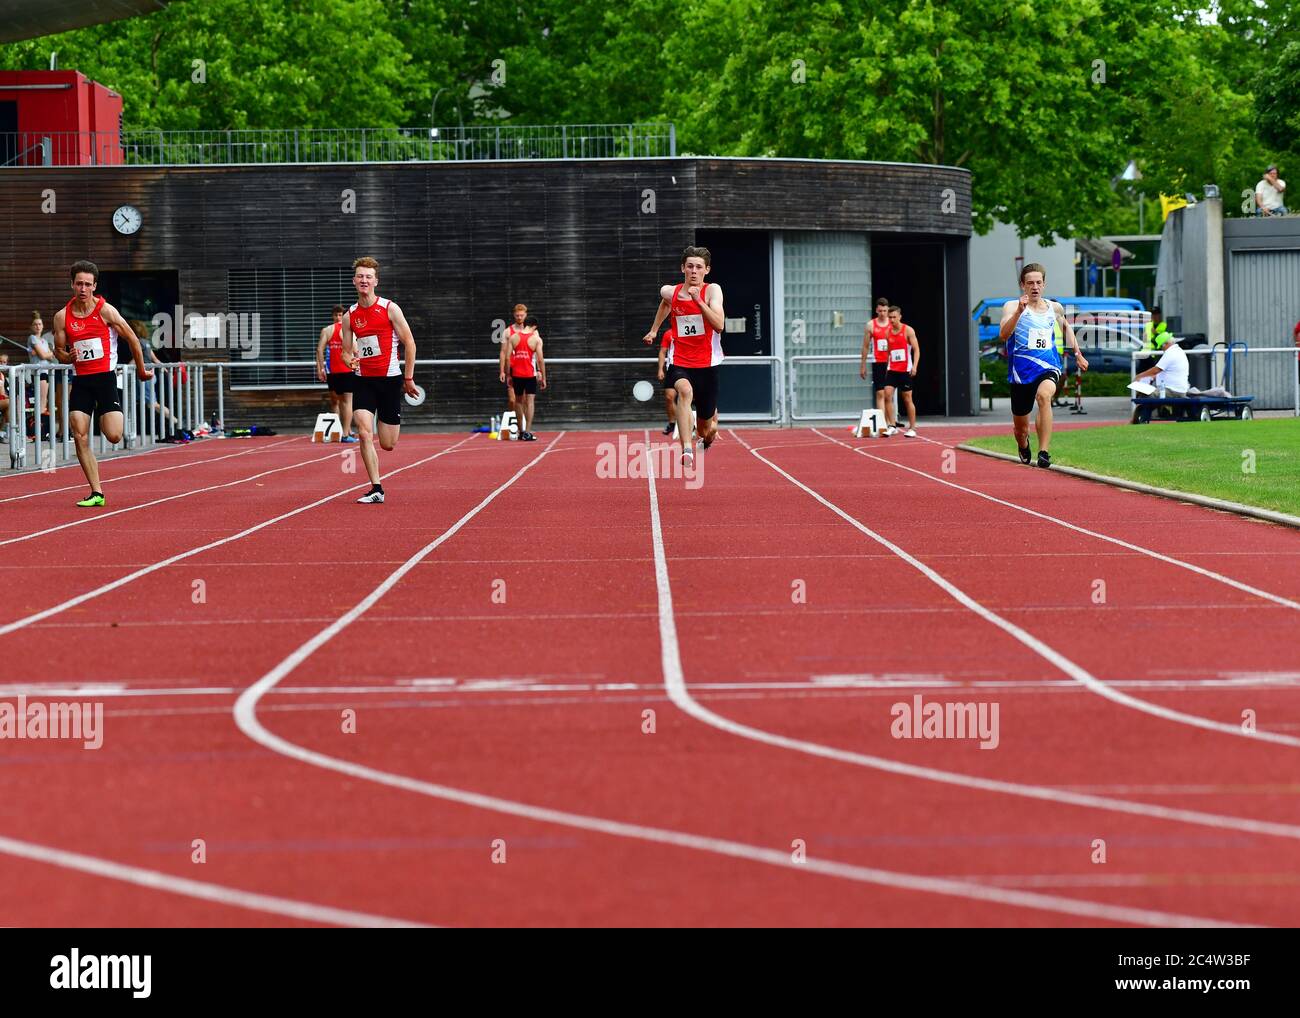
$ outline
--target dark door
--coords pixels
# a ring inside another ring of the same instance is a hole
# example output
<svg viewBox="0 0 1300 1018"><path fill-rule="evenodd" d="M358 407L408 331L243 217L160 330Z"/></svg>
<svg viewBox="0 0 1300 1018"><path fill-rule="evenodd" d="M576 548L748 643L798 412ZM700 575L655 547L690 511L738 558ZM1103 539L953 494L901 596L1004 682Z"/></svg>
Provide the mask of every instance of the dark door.
<svg viewBox="0 0 1300 1018"><path fill-rule="evenodd" d="M902 320L916 332L921 352L920 363L914 385L913 398L918 414L942 414L946 413L945 392L945 367L946 359L944 246L939 242L873 237L871 256L873 295L883 295L902 309Z"/></svg>
<svg viewBox="0 0 1300 1018"><path fill-rule="evenodd" d="M19 151L18 138L18 106L17 101L0 101L0 166L15 165Z"/></svg>
<svg viewBox="0 0 1300 1018"><path fill-rule="evenodd" d="M712 268L707 281L718 283L723 288L727 326L723 336L723 349L726 356L769 356L772 350L770 255L770 239L767 231L727 230L697 230L695 244L709 248ZM719 380L719 409L722 414L769 414L773 406L772 371L768 364L728 364L724 361Z"/></svg>
<svg viewBox="0 0 1300 1018"><path fill-rule="evenodd" d="M133 329L142 340L147 339L153 332L153 317L160 312L175 317L179 301L179 273L175 271L136 272L132 271L102 271L95 292L115 307L128 322L141 324L146 331L133 324ZM155 350L161 361L179 360L178 340L184 323L173 322L171 335L174 343Z"/></svg>

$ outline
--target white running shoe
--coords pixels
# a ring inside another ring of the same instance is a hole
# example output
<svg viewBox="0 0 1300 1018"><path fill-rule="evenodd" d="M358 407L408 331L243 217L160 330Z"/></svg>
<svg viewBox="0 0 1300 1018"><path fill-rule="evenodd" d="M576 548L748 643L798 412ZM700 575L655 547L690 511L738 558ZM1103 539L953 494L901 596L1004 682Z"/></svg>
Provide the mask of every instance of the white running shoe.
<svg viewBox="0 0 1300 1018"><path fill-rule="evenodd" d="M917 437L917 433L914 428L910 428L904 432L904 437Z"/></svg>
<svg viewBox="0 0 1300 1018"><path fill-rule="evenodd" d="M894 426L889 426L885 428L882 434L886 437L893 436L898 431Z"/></svg>
<svg viewBox="0 0 1300 1018"><path fill-rule="evenodd" d="M384 491L372 491L357 500L357 504L379 504L384 502Z"/></svg>

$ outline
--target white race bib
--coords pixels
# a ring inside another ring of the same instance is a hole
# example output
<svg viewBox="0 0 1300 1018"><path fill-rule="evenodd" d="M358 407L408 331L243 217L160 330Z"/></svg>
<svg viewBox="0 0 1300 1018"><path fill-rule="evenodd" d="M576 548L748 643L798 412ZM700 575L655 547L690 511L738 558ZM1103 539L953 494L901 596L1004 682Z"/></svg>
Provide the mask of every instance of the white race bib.
<svg viewBox="0 0 1300 1018"><path fill-rule="evenodd" d="M371 336L358 337L358 353L361 358L368 358L380 356L381 348L378 335L369 335Z"/></svg>
<svg viewBox="0 0 1300 1018"><path fill-rule="evenodd" d="M1025 348L1032 350L1048 350L1052 348L1053 330L1046 328L1039 328L1029 327Z"/></svg>
<svg viewBox="0 0 1300 1018"><path fill-rule="evenodd" d="M884 338L876 340L876 349L881 352L888 350L888 340Z"/></svg>
<svg viewBox="0 0 1300 1018"><path fill-rule="evenodd" d="M674 332L677 337L690 337L703 335L704 329L703 315L675 316Z"/></svg>
<svg viewBox="0 0 1300 1018"><path fill-rule="evenodd" d="M898 348L890 350L889 359L891 363L906 363L909 351L905 348Z"/></svg>
<svg viewBox="0 0 1300 1018"><path fill-rule="evenodd" d="M103 349L101 339L88 339L74 342L73 347L76 361L92 361L97 359L102 355Z"/></svg>

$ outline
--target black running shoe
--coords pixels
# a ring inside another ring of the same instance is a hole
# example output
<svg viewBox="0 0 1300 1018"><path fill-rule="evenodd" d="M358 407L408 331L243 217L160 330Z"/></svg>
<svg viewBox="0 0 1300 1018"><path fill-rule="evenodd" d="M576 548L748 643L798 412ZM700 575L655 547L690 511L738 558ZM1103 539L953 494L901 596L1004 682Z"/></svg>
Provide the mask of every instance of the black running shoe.
<svg viewBox="0 0 1300 1018"><path fill-rule="evenodd" d="M664 428L662 432L663 435L667 436L672 434L674 429L676 426L675 422L669 422Z"/></svg>
<svg viewBox="0 0 1300 1018"><path fill-rule="evenodd" d="M1027 443L1024 447L1018 447L1019 458L1022 463L1028 465L1031 463L1032 456L1030 447Z"/></svg>
<svg viewBox="0 0 1300 1018"><path fill-rule="evenodd" d="M1037 462L1038 467L1043 468L1051 468L1051 458L1049 453L1045 450L1041 450L1038 455Z"/></svg>

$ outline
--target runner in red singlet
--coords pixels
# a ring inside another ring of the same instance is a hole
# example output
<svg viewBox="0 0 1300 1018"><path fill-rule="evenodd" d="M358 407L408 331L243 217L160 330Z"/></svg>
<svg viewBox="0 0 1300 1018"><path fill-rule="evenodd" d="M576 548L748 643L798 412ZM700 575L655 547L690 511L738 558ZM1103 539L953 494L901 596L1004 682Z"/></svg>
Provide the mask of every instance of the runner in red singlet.
<svg viewBox="0 0 1300 1018"><path fill-rule="evenodd" d="M517 303L512 311L513 323L505 329L501 342L499 372L499 379L506 387L508 410L518 415L519 409L516 394L511 375L510 356L518 337L525 331L524 323L529 311L524 303Z"/></svg>
<svg viewBox="0 0 1300 1018"><path fill-rule="evenodd" d="M706 283L705 278L711 269L711 255L707 248L692 246L685 249L682 256L683 283L661 287L659 304L651 330L642 339L652 345L664 318L672 316L673 365L667 373L667 380L677 392L676 407L679 437L682 443L682 461L685 466L694 466L694 454L690 404L695 403L699 437L703 448L708 449L717 434L718 365L724 360L720 336L726 323L721 286Z"/></svg>
<svg viewBox="0 0 1300 1018"><path fill-rule="evenodd" d="M894 426L894 407L891 400L887 405L884 394L888 364L888 333L890 326L888 316L889 301L884 297L878 297L875 303L875 317L870 320L865 328L861 358L860 377L866 379L866 367L869 360L872 364L872 382L876 407L881 413L884 427Z"/></svg>
<svg viewBox="0 0 1300 1018"><path fill-rule="evenodd" d="M333 307L333 324L321 330L316 355L318 378L327 384L331 409L338 417L343 436L341 442L357 442L351 431L352 417L352 395L354 387L354 374L343 358L342 345L342 320L347 310L340 304Z"/></svg>
<svg viewBox="0 0 1300 1018"><path fill-rule="evenodd" d="M404 393L414 396L418 394L414 382L415 342L403 313L396 303L377 295L378 262L369 256L355 260L353 283L359 298L342 319L342 350L345 363L355 366L353 416L357 426L362 455L372 487L358 502L364 504L383 503L385 494L380 479L377 453L374 447L375 435L386 452L395 448L400 432L402 398ZM404 352L404 366L398 355L399 342Z"/></svg>
<svg viewBox="0 0 1300 1018"><path fill-rule="evenodd" d="M528 441L536 440L531 429L534 423L536 394L539 387L545 391L546 383L542 338L537 330L537 320L530 316L524 320L523 329L514 335L509 353L509 365L511 377L511 386L517 411L521 415L520 426L520 439Z"/></svg>
<svg viewBox="0 0 1300 1018"><path fill-rule="evenodd" d="M152 371L146 366L140 342L128 324L113 306L94 295L99 271L94 263L82 259L71 266L72 299L54 316L55 356L61 362L75 365L69 401L69 421L75 444L77 457L91 489L90 496L76 503L80 507L103 507L105 499L101 490L97 461L91 448L90 435L92 418L98 415L100 431L111 444L122 441L124 421L117 373L118 361L117 342L119 335L126 339L134 359L139 379L145 382L153 377Z"/></svg>
<svg viewBox="0 0 1300 1018"><path fill-rule="evenodd" d="M916 437L915 422L916 415L912 394L913 382L919 363L920 353L918 340L913 329L902 322L900 308L896 305L889 305L888 312L890 327L887 334L888 352L888 371L886 375L885 404L892 409L895 390L899 391L904 408L908 415L908 428L904 433L905 437ZM884 433L887 437L895 434L897 429L894 424L889 424Z"/></svg>

